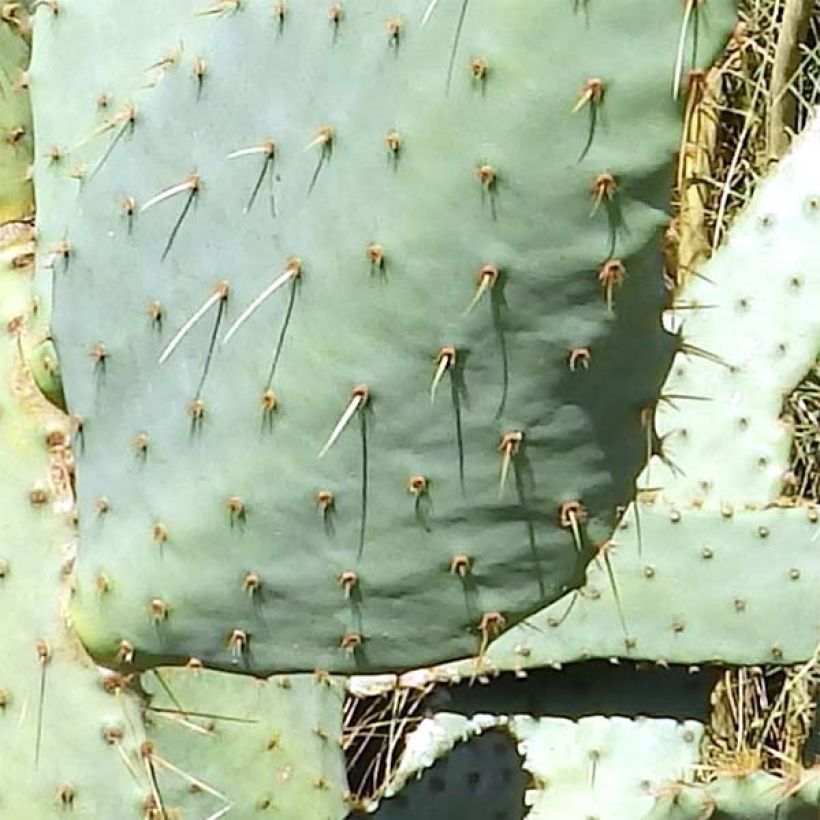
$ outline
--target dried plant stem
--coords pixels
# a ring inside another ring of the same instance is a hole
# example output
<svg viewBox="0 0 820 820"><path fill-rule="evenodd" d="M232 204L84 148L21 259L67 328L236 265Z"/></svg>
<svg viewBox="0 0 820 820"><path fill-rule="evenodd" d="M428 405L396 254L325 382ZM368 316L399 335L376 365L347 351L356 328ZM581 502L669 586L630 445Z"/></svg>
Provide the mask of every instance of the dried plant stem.
<svg viewBox="0 0 820 820"><path fill-rule="evenodd" d="M789 131L795 129L797 117L797 98L791 87L800 65L800 48L806 37L814 6L814 0L785 0L784 11L774 55L770 89L771 98L769 122L769 149L771 158L779 158L788 148L790 141Z"/></svg>

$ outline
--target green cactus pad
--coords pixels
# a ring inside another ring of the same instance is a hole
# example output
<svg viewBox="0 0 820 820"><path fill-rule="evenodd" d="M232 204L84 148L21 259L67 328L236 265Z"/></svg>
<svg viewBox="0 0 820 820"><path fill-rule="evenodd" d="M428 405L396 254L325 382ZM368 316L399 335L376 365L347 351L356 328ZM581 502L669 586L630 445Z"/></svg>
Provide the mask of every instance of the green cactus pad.
<svg viewBox="0 0 820 820"><path fill-rule="evenodd" d="M816 820L820 806L820 790L816 777L810 772L804 773L805 783L791 782L761 772L749 775L736 777L726 775L705 786L690 786L670 784L665 795L658 798L657 804L643 820L698 820L706 816L714 820Z"/></svg>
<svg viewBox="0 0 820 820"><path fill-rule="evenodd" d="M714 661L728 664L797 663L810 659L820 637L820 563L817 559L818 512L814 507L740 512L724 518L711 511L691 509L683 512L644 502L640 504L639 529L633 507L616 532L610 549L589 566L586 582L579 590L539 612L492 642L478 667L484 672L533 668L595 658L631 658L683 664ZM431 670L408 674L408 678L458 678L475 674L477 661L472 659Z"/></svg>
<svg viewBox="0 0 820 820"><path fill-rule="evenodd" d="M538 613L491 645L487 657L490 668L515 669L596 657L630 657L685 663L713 660L738 664L806 662L820 639L820 569L816 506L800 506L783 499L792 431L781 413L785 396L814 365L820 346L820 328L814 308L820 287L820 253L813 235L820 224L820 118L816 116L734 225L727 242L677 296L684 341L701 354L677 357L658 404L658 433L663 439L663 458L654 456L639 480L639 487L651 487L621 523L610 555L612 579L603 559L589 566L586 587Z"/></svg>
<svg viewBox="0 0 820 820"><path fill-rule="evenodd" d="M340 743L344 689L339 681L328 676L301 675L261 680L206 669L159 669L141 676L149 701L146 718L158 788L167 807L185 806L185 817L215 817L223 815L240 820L272 816L286 820L340 820L347 815L345 762Z"/></svg>
<svg viewBox="0 0 820 820"><path fill-rule="evenodd" d="M783 412L784 398L814 366L820 351L820 321L816 307L820 294L820 247L816 239L820 226L820 116L815 116L771 175L760 183L750 204L733 225L726 242L677 295L668 319L681 334L684 347L676 356L655 414L657 436L663 441L663 457L653 457L638 485L661 488L662 497L675 505L695 504L713 509L764 506L777 500L786 488L793 430Z"/></svg>
<svg viewBox="0 0 820 820"><path fill-rule="evenodd" d="M474 652L498 631L576 585L592 545L606 539L646 457L642 412L658 392L675 344L658 321L665 301L661 239L684 102L671 97L684 9L634 0L580 11L529 0L471 2L460 27L460 4L439 2L423 26L418 2L369 0L337 6L251 2L179 2L169 18L159 0L141 4L139 18L113 1L75 0L65 15L38 10L31 80L40 142L68 149L61 161L37 160L43 273L54 277L54 332L70 411L84 420L76 442L81 551L74 619L94 655L114 663L121 640L133 643L137 667L199 659L207 665L262 674L277 670L377 671L422 665ZM697 7L696 65L709 66L735 22L732 1L711 0ZM95 53L95 77L117 62L115 83L131 70L132 82L101 115L93 104L100 90L69 56ZM226 343L228 328L276 282L280 285ZM325 444L347 407L353 416L332 447ZM230 638L238 629L249 637L240 654ZM76 161L89 169L83 182L69 177ZM102 573L112 582L101 596L95 579ZM440 364L441 381L431 402L431 387ZM581 518L581 553L572 534ZM683 68L692 67L691 35Z"/></svg>
<svg viewBox="0 0 820 820"><path fill-rule="evenodd" d="M63 623L75 543L65 517L72 506L65 463L60 458L65 439L60 417L41 399L19 356L29 346L25 323L32 322L30 273L15 262L30 252L32 246L15 242L2 250L0 277L0 320L5 331L0 344L0 499L4 513L0 533L0 594L5 628L0 639L0 749L0 817L51 820L69 817L147 819L221 816L209 807L230 805L233 818L251 818L270 807L282 818L304 818L303 806L311 805L310 818L333 820L344 817L344 759L338 744L343 696L338 682L327 677L263 682L244 677L180 669L161 670L162 686L153 674L145 682L146 705L131 693L122 677L94 667ZM151 718L144 727L143 710Z"/></svg>
<svg viewBox="0 0 820 820"><path fill-rule="evenodd" d="M27 25L22 12L15 13L5 7L4 14L10 13L8 19L0 19L0 225L15 220L31 217L33 211L32 202L32 185L28 177L33 150L31 111L25 84L24 73L28 66L30 51L28 43L22 34L22 29Z"/></svg>
<svg viewBox="0 0 820 820"><path fill-rule="evenodd" d="M663 791L666 783L684 778L697 761L704 726L696 721L679 722L671 720L592 716L576 721L553 717L475 715L471 718L445 713L424 720L408 739L406 751L377 816L392 817L428 817L438 795L425 793L409 780L420 777L428 780L435 770L424 772L436 762L449 764L442 773L448 779L455 807L460 805L456 794L462 794L461 806L474 790L455 761L456 753L470 746L476 737L495 727L515 737L524 769L532 777L525 796L529 820L580 820L593 817L605 820L643 817L655 805L657 793ZM403 795L416 814L391 811L391 804ZM515 817L514 795L507 794L507 804L500 807L499 816ZM456 809L451 816L461 818L471 816Z"/></svg>
<svg viewBox="0 0 820 820"><path fill-rule="evenodd" d="M684 777L697 761L703 726L693 720L682 723L666 720L589 717L574 723L568 720L517 716L511 719L511 731L518 737L525 768L533 775L537 787L528 792L527 801L531 808L529 820L562 820L592 817L607 820L642 817L652 806L657 792L662 789L664 782Z"/></svg>
<svg viewBox="0 0 820 820"><path fill-rule="evenodd" d="M442 712L424 720L408 738L406 751L375 817L383 818L491 816L459 812L469 804L483 777L491 777L492 763L483 770L473 764L474 777L457 756L470 748L479 737L503 731L516 738L524 769L532 776L531 785L526 794L527 820L682 820L702 820L706 817L724 820L769 820L774 817L792 820L815 820L820 790L810 770L802 774L803 781L782 779L760 772L749 774L718 774L707 784L692 783L705 727L696 721L677 722L673 720L591 716L575 722L555 717L476 715L472 718ZM514 795L496 788L495 799L506 797L497 816L519 817ZM435 813L443 792L453 804L449 815ZM434 778L442 785L437 789L431 788Z"/></svg>
<svg viewBox="0 0 820 820"><path fill-rule="evenodd" d="M7 3L0 26L0 194L0 374L0 608L3 614L0 635L0 817L30 820L54 820L68 816L142 818L150 791L147 779L140 774L139 748L143 738L136 699L126 693L121 678L97 669L65 626L71 568L77 544L67 517L73 504L65 419L39 394L26 360L40 333L44 316L36 312L32 276L34 248L32 227L21 220L32 215L32 186L24 181L32 156L30 117L27 94L16 90L28 60L28 46L21 34L21 9Z"/></svg>
<svg viewBox="0 0 820 820"><path fill-rule="evenodd" d="M0 817L48 820L70 816L142 818L150 784L140 774L139 748L142 738L136 700L124 693L121 681L96 669L62 623L68 596L67 577L75 547L72 530L65 520L71 504L67 463L63 457L67 438L61 420L38 394L19 354L26 349L31 315L31 271L20 262L31 254L30 230L20 224L3 227L0 254L0 541L0 609L3 615L0 637L0 735Z"/></svg>

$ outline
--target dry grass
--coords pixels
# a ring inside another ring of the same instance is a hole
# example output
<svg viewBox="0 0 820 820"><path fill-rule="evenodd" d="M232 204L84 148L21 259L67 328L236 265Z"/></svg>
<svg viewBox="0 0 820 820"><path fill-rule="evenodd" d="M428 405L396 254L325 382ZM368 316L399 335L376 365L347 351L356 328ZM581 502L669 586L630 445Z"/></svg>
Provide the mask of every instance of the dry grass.
<svg viewBox="0 0 820 820"><path fill-rule="evenodd" d="M771 83L785 1L781 0L739 0L740 23L723 58L710 78L697 114L706 122L711 122L715 131L713 144L705 146L708 159L704 172L685 181L679 195L683 197L690 186L696 186L703 205L703 232L712 250L717 248L737 215L748 201L761 177L769 170L775 150L771 143L770 124L772 113ZM798 66L787 90L796 104L796 121L790 131L799 133L820 101L820 2L804 40L799 46ZM700 130L690 133L689 145L684 147L684 153L702 140Z"/></svg>
<svg viewBox="0 0 820 820"><path fill-rule="evenodd" d="M805 760L804 748L814 726L817 695L820 684L820 646L814 657L804 665L788 668L770 668L750 667L726 670L712 694L711 717L699 778L708 781L720 775L739 776L762 770L775 774L787 781L800 782L810 761Z"/></svg>
<svg viewBox="0 0 820 820"><path fill-rule="evenodd" d="M790 479L788 485L788 494L795 498L816 501L820 500L820 364L818 364L804 378L785 402L784 413L790 418L794 431L794 437L792 446Z"/></svg>
<svg viewBox="0 0 820 820"><path fill-rule="evenodd" d="M370 697L360 697L349 695L345 704L342 735L342 745L347 761L351 808L365 809L371 800L379 797L394 773L405 747L405 738L425 716L421 713L424 701L433 686L429 686L423 689L393 689L388 692Z"/></svg>

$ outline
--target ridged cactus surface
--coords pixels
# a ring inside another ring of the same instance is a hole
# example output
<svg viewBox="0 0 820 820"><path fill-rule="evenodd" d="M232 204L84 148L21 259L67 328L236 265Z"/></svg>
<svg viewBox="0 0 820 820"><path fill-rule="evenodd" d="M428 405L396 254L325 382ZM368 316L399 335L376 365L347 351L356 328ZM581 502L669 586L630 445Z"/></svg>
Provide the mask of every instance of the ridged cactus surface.
<svg viewBox="0 0 820 820"><path fill-rule="evenodd" d="M39 213L46 293L53 274L54 330L70 412L74 414L81 552L73 616L85 642L99 658L148 666L196 657L208 665L260 673L289 669L372 670L406 668L474 653L500 630L576 585L594 546L606 539L646 457L645 408L654 402L676 344L658 319L667 297L660 274L673 158L680 138L684 100L672 98L678 42L685 31L683 70L710 64L734 25L733 2L712 0L692 16L676 5L623 2L585 15L568 3L498 2L438 3L425 22L416 2L296 3L231 2L162 4L145 0L138 7L76 0L57 13L38 12L30 80L37 116ZM94 69L73 67L77 53L95 54Z"/></svg>

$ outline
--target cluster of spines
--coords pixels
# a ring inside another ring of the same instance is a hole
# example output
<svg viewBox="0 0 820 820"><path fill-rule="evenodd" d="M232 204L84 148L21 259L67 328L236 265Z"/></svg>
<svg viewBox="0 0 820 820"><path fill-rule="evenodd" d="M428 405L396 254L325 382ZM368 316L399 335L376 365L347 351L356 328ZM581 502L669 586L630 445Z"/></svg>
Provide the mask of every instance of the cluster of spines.
<svg viewBox="0 0 820 820"><path fill-rule="evenodd" d="M624 261L614 256L617 230L617 178L608 169L594 177L589 187L592 218L602 207L607 211L610 237L609 254L596 273L608 310L612 311L615 291L624 281L627 272ZM119 204L127 219L128 230L133 232L138 215L168 200L181 199L181 205L163 248L161 259L166 259L195 200L202 194L204 184L200 174L192 173L150 197L141 207L134 196L125 197ZM191 329L210 312L216 312L215 339L231 289L227 281L220 281L166 345L158 361L166 362ZM221 337L226 344L257 309L278 290L290 285L293 297L303 272L302 259L293 257L287 261L282 272L245 309ZM270 137L256 144L228 152L227 159L258 158L261 164L245 208L251 210L266 176L271 175L281 147ZM123 135L135 133L138 122L137 107L127 102L120 111L107 118L78 147L102 134L114 134L94 172L108 159ZM577 100L566 110L573 114L588 109L590 116L589 138L580 158L585 158L595 133L595 125L607 93L606 82L600 77L592 77L583 83ZM319 455L328 452L353 417L372 400L371 385L356 386ZM337 140L336 129L327 123L318 128L305 148L319 151L308 192L315 186L323 168L331 159ZM503 494L510 467L525 442L525 430L503 431L498 448L500 455L499 496ZM479 267L474 294L464 313L470 313L506 273L490 263ZM491 162L476 161L473 171L480 194L492 198L504 178ZM455 346L444 346L436 353L430 391L432 400L445 373L453 370L459 354ZM568 509L583 511L580 500L563 504L557 516L561 526L571 531L576 548L582 551L581 514ZM213 339L199 387L188 407L192 431L202 428L207 410L202 390L213 347ZM364 256L371 271L385 275L389 257L385 247L374 240L365 246ZM270 425L281 398L272 388L272 373L260 396L263 416ZM592 355L590 347L580 346L568 350L568 367L572 372L590 368ZM493 70L486 59L476 56L469 61L469 75L483 87ZM403 136L393 129L382 140L395 163L406 150ZM209 6L201 13L206 16L221 16L242 10L242 0L230 0ZM463 553L454 557L447 569L462 580L472 571L473 559ZM191 68L199 97L209 73L204 56L195 56ZM181 49L173 50L149 67L161 74L181 62ZM388 44L397 48L404 31L404 22L393 17L386 22ZM231 524L243 521L247 512L243 501L232 495L227 503ZM95 369L105 368L110 355L103 341L95 343L90 353ZM52 264L61 259L67 271L72 248L67 239L52 249ZM147 309L151 322L161 329L166 314L159 300L153 300ZM257 572L249 571L242 580L243 588L253 596L262 583ZM335 30L342 24L345 11L341 3L332 3L327 14ZM169 606L157 598L149 606L153 619L158 622L168 617ZM135 450L140 458L147 457L149 434L143 430L135 438ZM335 498L330 490L319 490L318 494L327 493L330 500L319 504L325 523L333 513ZM484 613L478 629L486 638L486 615L493 624L504 620L500 613ZM281 29L289 12L286 3L278 3L273 10ZM163 544L169 535L161 522L154 525L154 540ZM59 163L67 153L55 146L48 155L53 164ZM103 498L97 502L97 513L106 513L109 501ZM427 487L411 491L417 502L427 494ZM244 642L229 638L232 649L247 647L247 635ZM105 95L100 100L105 109L111 104ZM348 648L351 644L346 634L341 643ZM109 585L103 581L97 586L105 591ZM257 580L247 584L247 577Z"/></svg>

